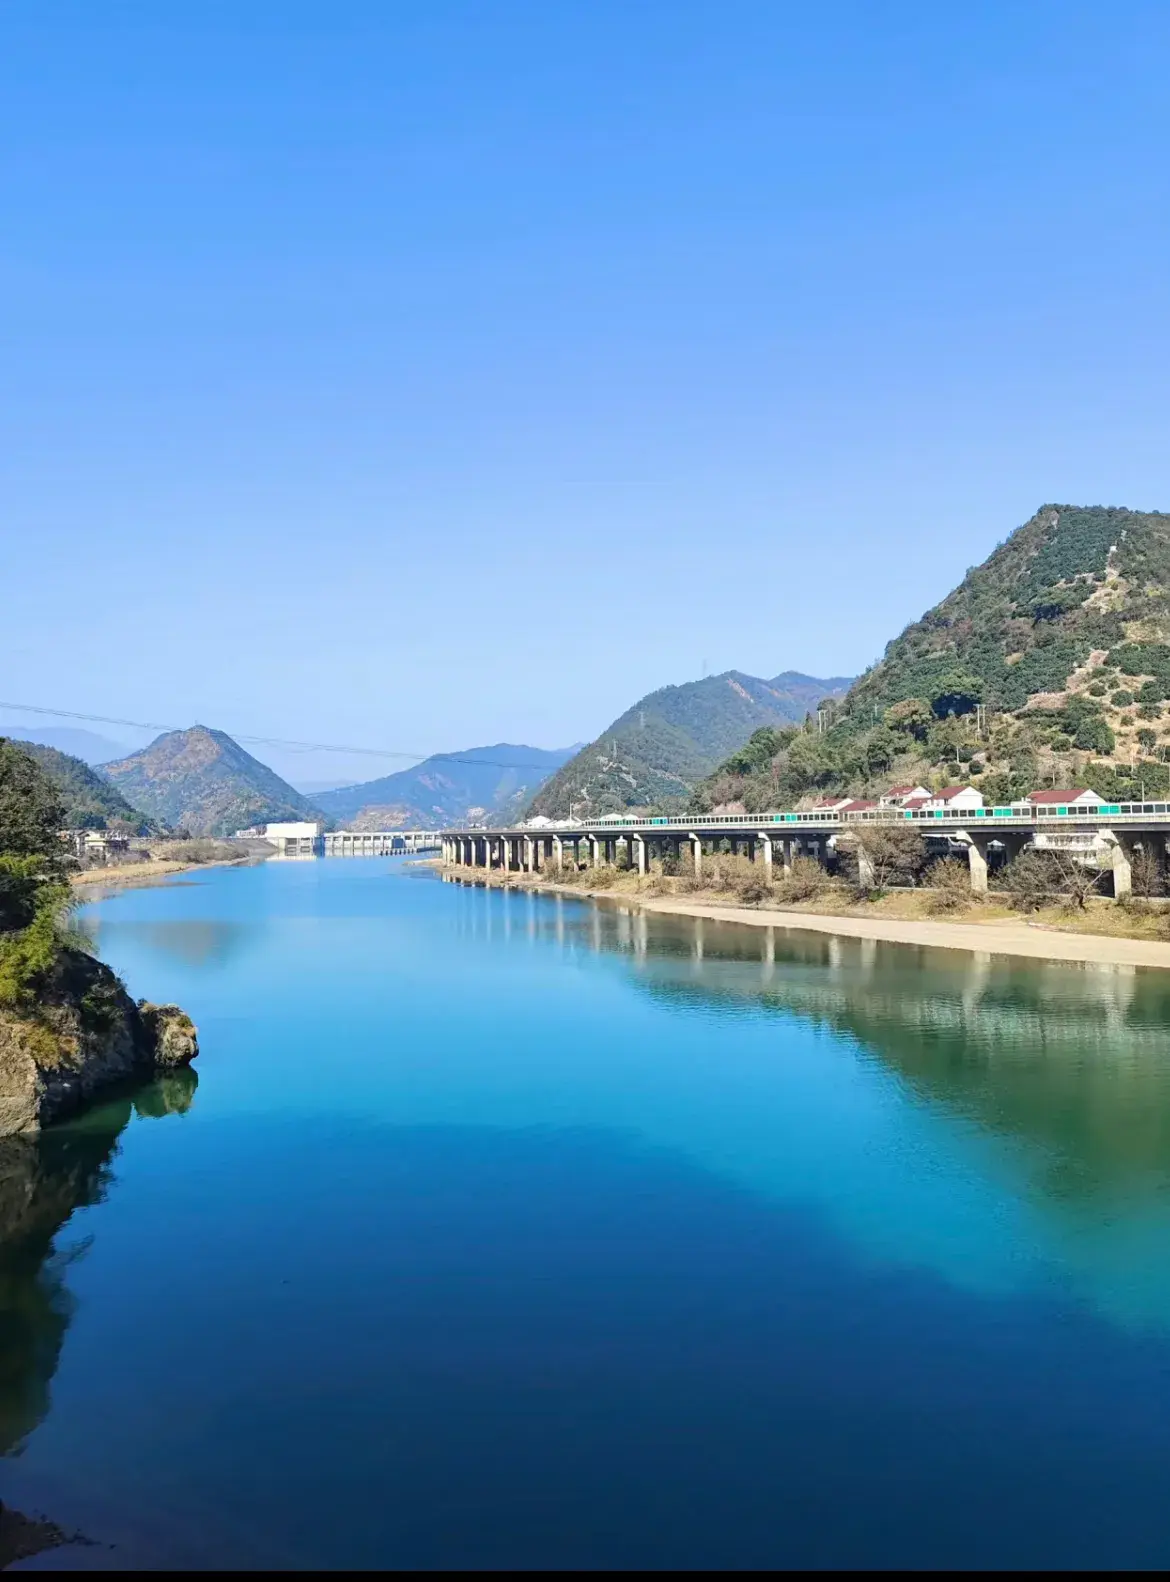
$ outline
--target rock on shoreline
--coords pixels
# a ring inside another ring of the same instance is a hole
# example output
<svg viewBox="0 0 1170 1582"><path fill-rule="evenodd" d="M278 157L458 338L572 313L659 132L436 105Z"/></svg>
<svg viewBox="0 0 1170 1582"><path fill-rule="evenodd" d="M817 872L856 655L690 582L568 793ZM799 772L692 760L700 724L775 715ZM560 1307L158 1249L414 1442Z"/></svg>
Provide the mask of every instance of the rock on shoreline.
<svg viewBox="0 0 1170 1582"><path fill-rule="evenodd" d="M81 1110L107 1087L187 1064L198 1054L196 1027L178 1006L135 1002L109 967L77 949L64 949L34 1008L27 1011L0 1010L0 1136L36 1131Z"/></svg>

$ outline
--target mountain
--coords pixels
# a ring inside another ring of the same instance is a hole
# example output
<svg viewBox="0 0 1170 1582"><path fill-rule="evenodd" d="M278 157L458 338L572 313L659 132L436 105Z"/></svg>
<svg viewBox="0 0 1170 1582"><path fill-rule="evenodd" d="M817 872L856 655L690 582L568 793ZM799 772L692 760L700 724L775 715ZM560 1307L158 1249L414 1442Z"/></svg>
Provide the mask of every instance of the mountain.
<svg viewBox="0 0 1170 1582"><path fill-rule="evenodd" d="M91 766L104 763L125 753L126 745L84 729L69 727L0 725L0 734L17 741L36 743L54 748Z"/></svg>
<svg viewBox="0 0 1170 1582"><path fill-rule="evenodd" d="M850 683L850 678L817 679L791 670L766 681L731 670L723 674L653 692L636 703L593 742L576 754L532 799L529 813L557 817L587 810L594 816L632 806L683 806L694 785L761 726L786 724L802 719L826 697L838 697Z"/></svg>
<svg viewBox="0 0 1170 1582"><path fill-rule="evenodd" d="M1046 505L1011 535L950 594L888 644L883 659L853 685L832 720L819 732L761 734L723 765L698 793L697 807L737 800L753 810L821 790L873 791L896 780L947 782L961 778L980 785L989 801L1004 802L1040 784L1089 785L1111 798L1167 793L1170 774L1162 760L1170 740L1170 515L1119 508Z"/></svg>
<svg viewBox="0 0 1170 1582"><path fill-rule="evenodd" d="M321 818L320 809L251 755L224 732L197 725L185 730L165 733L141 751L104 766L103 772L115 786L152 816L196 835L229 835L237 829L271 821Z"/></svg>
<svg viewBox="0 0 1170 1582"><path fill-rule="evenodd" d="M441 827L468 820L502 823L515 818L525 802L577 749L544 750L522 745L498 744L445 755L435 755L414 767L373 781L316 795L315 801L330 817L356 829Z"/></svg>
<svg viewBox="0 0 1170 1582"><path fill-rule="evenodd" d="M122 828L127 833L144 835L161 833L163 827L160 822L145 815L131 804L120 792L80 759L43 744L20 740L19 745L44 771L57 788L65 807L67 827L75 829L95 829Z"/></svg>

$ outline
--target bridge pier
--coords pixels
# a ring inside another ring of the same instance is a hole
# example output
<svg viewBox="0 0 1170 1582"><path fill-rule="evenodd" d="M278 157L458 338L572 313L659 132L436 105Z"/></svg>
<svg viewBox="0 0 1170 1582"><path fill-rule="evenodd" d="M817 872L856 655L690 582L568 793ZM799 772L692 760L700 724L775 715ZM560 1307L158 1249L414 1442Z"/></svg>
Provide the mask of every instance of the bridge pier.
<svg viewBox="0 0 1170 1582"><path fill-rule="evenodd" d="M864 890L873 890L876 885L876 874L872 858L862 845L858 844L856 848L858 867L858 879L859 887Z"/></svg>
<svg viewBox="0 0 1170 1582"><path fill-rule="evenodd" d="M694 877L697 881L702 875L702 859L703 855L701 838L693 831L689 836Z"/></svg>
<svg viewBox="0 0 1170 1582"><path fill-rule="evenodd" d="M982 834L976 835L965 829L950 832L955 839L961 841L966 849L969 867L971 890L977 894L986 894L988 889L988 842L990 837Z"/></svg>
<svg viewBox="0 0 1170 1582"><path fill-rule="evenodd" d="M647 845L646 839L638 833L632 837L634 858L639 876L645 876L648 870Z"/></svg>
<svg viewBox="0 0 1170 1582"><path fill-rule="evenodd" d="M766 882L771 885L773 878L773 845L771 837L768 833L761 831L758 836L758 841L765 872Z"/></svg>
<svg viewBox="0 0 1170 1582"><path fill-rule="evenodd" d="M1111 861L1114 899L1119 899L1132 893L1132 862L1133 838L1120 835L1116 830L1109 828L1100 830L1111 848Z"/></svg>

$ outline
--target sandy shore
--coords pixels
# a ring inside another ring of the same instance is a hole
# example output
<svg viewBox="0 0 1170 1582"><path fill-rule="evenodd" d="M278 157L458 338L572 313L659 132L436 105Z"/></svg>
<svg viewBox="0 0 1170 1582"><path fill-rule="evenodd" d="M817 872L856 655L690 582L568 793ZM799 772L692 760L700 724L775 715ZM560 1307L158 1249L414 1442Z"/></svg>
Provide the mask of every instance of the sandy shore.
<svg viewBox="0 0 1170 1582"><path fill-rule="evenodd" d="M1054 961L1170 968L1170 943L1100 935L1067 933L1015 920L991 920L981 923L840 916L703 904L672 898L634 899L633 903L645 910L713 919L759 927L794 929L848 937ZM581 893L566 886L564 893Z"/></svg>
<svg viewBox="0 0 1170 1582"><path fill-rule="evenodd" d="M153 860L141 863L130 863L96 869L90 869L73 875L70 881L73 888L83 890L95 887L107 888L118 887L122 888L153 885L175 874L225 866L240 866L254 860L248 856L230 861L196 863L162 860Z"/></svg>
<svg viewBox="0 0 1170 1582"><path fill-rule="evenodd" d="M1069 932L1040 923L1030 923L1017 917L957 921L813 913L777 908L758 908L678 897L649 897L611 889L591 890L575 886L524 882L520 887L619 904L644 911L729 922L759 928L777 928L987 954L1076 963L1170 969L1170 942L1093 933ZM482 872L456 869L456 876L470 882L484 882Z"/></svg>

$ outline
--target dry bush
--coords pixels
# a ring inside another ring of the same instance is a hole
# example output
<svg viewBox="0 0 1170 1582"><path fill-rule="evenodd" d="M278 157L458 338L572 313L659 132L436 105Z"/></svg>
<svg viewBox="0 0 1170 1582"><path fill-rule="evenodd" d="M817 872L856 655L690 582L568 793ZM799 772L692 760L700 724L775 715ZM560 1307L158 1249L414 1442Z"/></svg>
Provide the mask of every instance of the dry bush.
<svg viewBox="0 0 1170 1582"><path fill-rule="evenodd" d="M1162 869L1155 851L1146 844L1133 851L1131 859L1131 879L1133 894L1145 898L1158 896L1164 894L1164 883Z"/></svg>
<svg viewBox="0 0 1170 1582"><path fill-rule="evenodd" d="M157 860L174 861L197 864L234 861L247 855L247 848L234 842L207 837L183 839L152 843L151 853Z"/></svg>
<svg viewBox="0 0 1170 1582"><path fill-rule="evenodd" d="M925 841L920 830L909 824L875 822L858 826L854 838L850 867L858 873L857 886L869 893L881 892L893 885L913 883L922 871L926 857ZM861 886L858 858L858 852L866 854L872 871L872 884Z"/></svg>
<svg viewBox="0 0 1170 1582"><path fill-rule="evenodd" d="M617 881L620 870L612 866L604 865L597 868L591 868L585 871L582 876L584 882L588 888L599 889L611 888Z"/></svg>
<svg viewBox="0 0 1170 1582"><path fill-rule="evenodd" d="M951 914L969 909L975 900L972 890L969 863L957 858L946 858L934 863L927 872L926 881L928 887L927 910L934 915Z"/></svg>
<svg viewBox="0 0 1170 1582"><path fill-rule="evenodd" d="M1027 847L1002 870L995 887L1004 894L1015 909L1025 912L1033 911L1056 898L1081 909L1085 908L1088 898L1100 890L1102 875L1101 869L1084 865L1069 853Z"/></svg>
<svg viewBox="0 0 1170 1582"><path fill-rule="evenodd" d="M789 870L781 875L774 887L774 896L777 901L783 904L812 900L823 894L832 882L825 867L816 859L801 855L794 858Z"/></svg>

